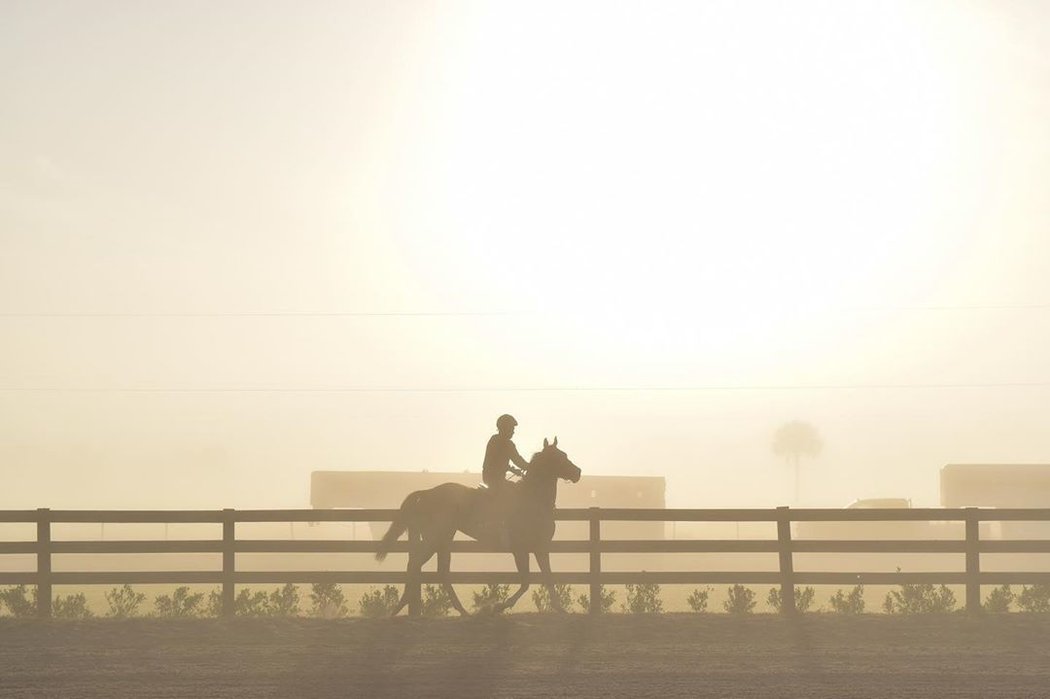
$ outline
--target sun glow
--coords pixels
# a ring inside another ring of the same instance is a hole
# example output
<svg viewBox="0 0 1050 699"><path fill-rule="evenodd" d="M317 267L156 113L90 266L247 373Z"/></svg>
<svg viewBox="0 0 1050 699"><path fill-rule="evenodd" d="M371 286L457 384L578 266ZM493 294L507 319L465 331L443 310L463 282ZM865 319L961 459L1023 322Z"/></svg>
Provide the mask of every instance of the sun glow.
<svg viewBox="0 0 1050 699"><path fill-rule="evenodd" d="M419 178L435 183L401 217L410 274L429 280L433 292L453 300L482 298L499 310L528 310L567 317L557 329L566 345L615 342L622 359L775 355L799 328L800 316L817 328L842 306L886 305L914 299L928 289L952 237L929 226L951 166L947 154L958 135L950 119L950 92L918 17L901 10L826 3L820 22L788 5L725 3L662 5L638 14L636 6L601 4L601 8L571 3L540 9L499 3L479 8L469 38L446 58L445 73L466 78L443 83L449 96L427 119L444 137L422 159L430 164Z"/></svg>

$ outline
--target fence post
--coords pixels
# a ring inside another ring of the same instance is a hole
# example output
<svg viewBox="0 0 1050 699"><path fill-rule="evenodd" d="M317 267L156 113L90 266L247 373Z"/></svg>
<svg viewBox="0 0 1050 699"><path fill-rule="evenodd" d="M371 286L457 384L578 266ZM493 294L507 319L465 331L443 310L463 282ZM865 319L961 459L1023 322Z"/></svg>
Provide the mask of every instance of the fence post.
<svg viewBox="0 0 1050 699"><path fill-rule="evenodd" d="M406 585L406 591L408 595L408 612L410 616L419 616L422 612L422 596L420 576L421 569L415 569L412 564L413 559L418 557L421 546L421 537L418 530L414 526L410 526L408 531L409 551L409 564L407 568L408 575Z"/></svg>
<svg viewBox="0 0 1050 699"><path fill-rule="evenodd" d="M51 553L51 516L49 508L38 508L37 514L37 615L41 618L50 618L52 614L52 587L51 574L52 570Z"/></svg>
<svg viewBox="0 0 1050 699"><path fill-rule="evenodd" d="M782 614L791 615L796 613L793 573L793 558L791 534L791 522L789 508L785 506L777 507L777 524L779 563L781 581L780 584L781 604L780 610Z"/></svg>
<svg viewBox="0 0 1050 699"><path fill-rule="evenodd" d="M236 522L234 508L223 508L222 515L223 537L222 556L222 617L233 617L235 613L235 532Z"/></svg>
<svg viewBox="0 0 1050 699"><path fill-rule="evenodd" d="M966 610L970 613L976 613L981 612L980 577L979 525L978 508L968 506L965 510L965 525L966 547L965 565L966 569Z"/></svg>
<svg viewBox="0 0 1050 699"><path fill-rule="evenodd" d="M589 574L590 599L589 614L598 614L602 613L601 554L600 546L601 538L601 531L600 508L592 506L589 510Z"/></svg>

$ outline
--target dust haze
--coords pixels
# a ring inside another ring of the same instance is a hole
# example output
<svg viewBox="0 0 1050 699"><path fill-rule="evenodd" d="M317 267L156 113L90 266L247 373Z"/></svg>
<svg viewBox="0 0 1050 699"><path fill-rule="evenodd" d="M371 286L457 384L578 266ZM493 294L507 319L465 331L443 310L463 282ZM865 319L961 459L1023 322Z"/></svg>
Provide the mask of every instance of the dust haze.
<svg viewBox="0 0 1050 699"><path fill-rule="evenodd" d="M310 474L318 470L478 471L495 417L510 411L520 423L515 441L526 456L555 434L585 474L664 476L668 506L842 506L858 498L898 497L937 507L940 467L950 463L1047 463L1050 447L1045 421L1050 343L1050 196L1050 8L1038 2L949 3L663 4L309 3L5 2L0 13L0 367L0 461L11 485L0 491L0 508L122 508L309 507ZM814 426L822 448L794 466L773 448L777 429L794 420Z"/></svg>

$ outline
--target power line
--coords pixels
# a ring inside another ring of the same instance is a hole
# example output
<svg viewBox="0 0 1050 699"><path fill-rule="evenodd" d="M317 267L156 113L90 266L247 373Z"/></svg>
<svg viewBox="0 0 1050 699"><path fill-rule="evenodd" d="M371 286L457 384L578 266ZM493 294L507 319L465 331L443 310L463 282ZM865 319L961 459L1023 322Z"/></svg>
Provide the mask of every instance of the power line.
<svg viewBox="0 0 1050 699"><path fill-rule="evenodd" d="M311 318L426 317L489 317L534 315L538 314L558 316L588 314L604 310L623 313L622 309L593 307L581 308L570 307L548 311L529 310L509 311L305 311L243 312L0 312L0 318L7 319L52 318L58 319L93 318L143 318ZM829 307L823 310L839 312L944 312L967 311L1050 311L1050 303L1030 304L985 304L929 305L851 306ZM638 315L639 311L630 311L628 315ZM776 303L767 306L783 307ZM798 310L815 310L803 307Z"/></svg>
<svg viewBox="0 0 1050 699"><path fill-rule="evenodd" d="M824 384L712 385L670 386L564 386L442 387L221 387L191 387L0 387L0 392L7 393L261 393L524 393L635 393L747 392L872 390L1000 389L1033 388L1050 388L1050 381L1042 382L930 383L882 383Z"/></svg>
<svg viewBox="0 0 1050 699"><path fill-rule="evenodd" d="M0 313L0 318L172 318L240 318L301 317L306 318L315 317L456 317L514 315L509 312L235 312L207 313L179 312L177 313Z"/></svg>
<svg viewBox="0 0 1050 699"><path fill-rule="evenodd" d="M931 305L901 306L864 306L842 307L842 310L861 311L874 311L878 312L887 311L986 311L1013 310L1050 310L1050 304L990 304L986 305Z"/></svg>

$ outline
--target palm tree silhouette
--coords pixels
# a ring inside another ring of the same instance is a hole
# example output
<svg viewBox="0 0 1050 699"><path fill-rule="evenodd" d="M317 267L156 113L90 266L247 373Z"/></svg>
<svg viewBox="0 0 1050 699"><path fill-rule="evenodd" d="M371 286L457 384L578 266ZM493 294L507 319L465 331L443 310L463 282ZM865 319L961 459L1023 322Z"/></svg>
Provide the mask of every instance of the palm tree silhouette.
<svg viewBox="0 0 1050 699"><path fill-rule="evenodd" d="M823 445L816 428L807 422L799 421L791 421L779 427L773 437L772 450L777 456L784 457L794 468L795 473L794 494L794 502L798 505L800 497L800 459L804 456L816 457L820 452Z"/></svg>

